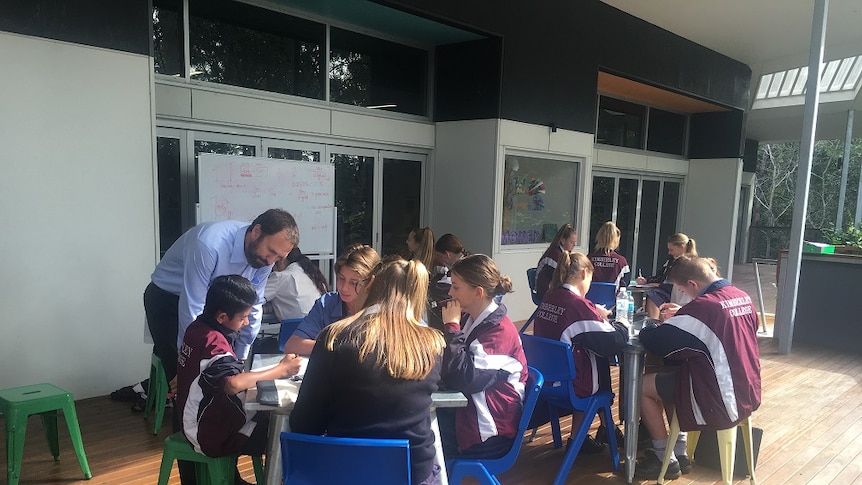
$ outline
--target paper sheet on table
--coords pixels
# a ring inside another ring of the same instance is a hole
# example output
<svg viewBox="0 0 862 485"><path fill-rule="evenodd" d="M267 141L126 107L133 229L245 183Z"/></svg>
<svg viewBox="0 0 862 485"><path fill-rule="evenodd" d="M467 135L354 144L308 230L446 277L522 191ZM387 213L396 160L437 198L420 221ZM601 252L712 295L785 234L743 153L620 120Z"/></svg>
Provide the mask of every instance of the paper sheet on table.
<svg viewBox="0 0 862 485"><path fill-rule="evenodd" d="M252 365L252 371L260 371L269 369L277 365L285 355L283 354L255 354ZM295 375L301 379L304 375L308 364L308 357L301 357L299 372Z"/></svg>

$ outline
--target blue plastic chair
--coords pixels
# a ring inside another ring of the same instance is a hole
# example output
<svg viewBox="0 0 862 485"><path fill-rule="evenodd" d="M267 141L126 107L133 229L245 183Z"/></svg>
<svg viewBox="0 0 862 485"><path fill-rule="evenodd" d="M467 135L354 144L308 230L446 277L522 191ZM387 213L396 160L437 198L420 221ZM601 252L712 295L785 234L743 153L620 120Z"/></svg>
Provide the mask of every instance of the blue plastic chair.
<svg viewBox="0 0 862 485"><path fill-rule="evenodd" d="M559 409L582 411L584 415L578 428L573 434L573 439L555 479L554 485L564 484L593 421L600 409L604 414L605 422L609 430L613 430L615 426L611 412L614 395L611 391L600 391L588 398L580 398L576 396L572 382L576 375L576 371L571 346L560 341L529 335L521 335L524 351L529 365L536 368L544 375L546 383L540 394L542 401L547 402L555 449L562 446L559 416ZM614 471L619 469L620 459L614 432L608 432L608 442Z"/></svg>
<svg viewBox="0 0 862 485"><path fill-rule="evenodd" d="M528 367L529 374L525 388L526 395L521 417L512 447L508 453L502 457L494 459L456 459L451 461L447 467L449 471L449 482L454 485L460 484L463 478L467 476L473 476L481 483L489 485L501 485L495 475L509 469L517 459L522 443L523 437L531 418L544 382L541 372L532 367Z"/></svg>
<svg viewBox="0 0 862 485"><path fill-rule="evenodd" d="M287 341L294 332L298 326L305 318L295 318L293 319L286 319L282 321L279 332L278 343L278 350L282 352L284 351L284 347Z"/></svg>
<svg viewBox="0 0 862 485"><path fill-rule="evenodd" d="M520 330L521 333L525 332L535 318L538 310L538 306L543 302L536 292L536 282L537 268L528 268L526 271L531 297L533 302L537 307L525 323Z"/></svg>
<svg viewBox="0 0 862 485"><path fill-rule="evenodd" d="M597 305L602 305L606 308L611 309L616 303L616 295L618 286L614 283L604 282L595 282L595 281L590 284L590 288L585 296L585 298Z"/></svg>
<svg viewBox="0 0 862 485"><path fill-rule="evenodd" d="M411 468L409 443L407 439L374 439L334 437L282 432L280 436L282 453L283 482L292 485L348 484L357 485L402 485L411 483Z"/></svg>

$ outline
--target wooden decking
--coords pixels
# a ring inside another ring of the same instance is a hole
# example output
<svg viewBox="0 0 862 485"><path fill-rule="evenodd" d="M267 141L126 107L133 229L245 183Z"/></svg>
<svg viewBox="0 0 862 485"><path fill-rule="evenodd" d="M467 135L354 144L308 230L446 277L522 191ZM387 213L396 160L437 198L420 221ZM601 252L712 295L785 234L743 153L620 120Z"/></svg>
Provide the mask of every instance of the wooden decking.
<svg viewBox="0 0 862 485"><path fill-rule="evenodd" d="M763 388L763 404L753 417L754 425L765 430L756 473L759 484L862 484L862 355L843 354L823 349L795 348L790 356L778 355L773 339L763 338L761 342ZM77 409L93 479L84 482L70 445L67 431L61 430L61 462L54 462L43 439L41 421L33 417L29 422L21 484L155 484L157 480L162 442L169 433L169 410L160 434L155 437L140 414L131 412L128 405L103 397L77 401ZM562 459L563 450L552 448L549 427L541 428L535 441L524 445L515 467L499 477L503 484L541 485L551 483ZM589 484L626 483L621 475L611 474L608 453L578 457L566 483ZM694 464L693 472L669 483L676 485L720 483L720 472ZM245 458L240 465L245 479L254 482L250 464ZM178 477L174 468L170 484L179 484ZM5 443L0 443L0 456L5 456ZM748 484L747 478L734 483ZM0 478L6 484L5 472Z"/></svg>

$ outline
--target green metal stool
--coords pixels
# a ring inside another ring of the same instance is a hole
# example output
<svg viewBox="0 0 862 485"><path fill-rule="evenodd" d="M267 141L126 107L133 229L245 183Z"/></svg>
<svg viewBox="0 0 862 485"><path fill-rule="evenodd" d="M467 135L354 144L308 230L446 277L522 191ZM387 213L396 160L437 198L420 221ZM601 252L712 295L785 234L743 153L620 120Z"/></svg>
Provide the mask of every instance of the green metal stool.
<svg viewBox="0 0 862 485"><path fill-rule="evenodd" d="M216 458L208 457L195 451L182 432L177 432L165 439L165 446L161 463L158 485L167 485L169 480L174 460L195 462L197 482L201 485L233 485L238 455L234 455ZM265 485L262 457L254 455L252 459L257 485Z"/></svg>
<svg viewBox="0 0 862 485"><path fill-rule="evenodd" d="M55 461L59 461L58 410L62 410L78 461L86 479L92 478L84 450L72 394L69 392L51 384L39 384L0 390L0 411L6 422L7 474L8 485L18 485L20 476L27 422L30 415L37 414L41 416L49 448Z"/></svg>
<svg viewBox="0 0 862 485"><path fill-rule="evenodd" d="M151 411L155 411L155 417L153 431L154 435L158 434L162 424L168 391L168 383L161 360L156 354L152 354L151 359L151 365L149 377L149 384L144 411L144 419L147 420Z"/></svg>

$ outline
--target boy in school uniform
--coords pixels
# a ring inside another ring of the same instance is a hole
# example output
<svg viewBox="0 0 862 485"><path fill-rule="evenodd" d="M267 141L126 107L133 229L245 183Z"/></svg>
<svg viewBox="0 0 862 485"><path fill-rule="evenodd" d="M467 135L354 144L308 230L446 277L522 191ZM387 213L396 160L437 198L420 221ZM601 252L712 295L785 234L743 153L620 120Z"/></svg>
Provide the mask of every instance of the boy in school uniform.
<svg viewBox="0 0 862 485"><path fill-rule="evenodd" d="M179 353L177 371L177 411L180 415L185 436L197 452L213 457L235 454L259 455L264 453L267 436L266 413L257 414L253 411L244 411L244 391L256 386L257 381L284 378L297 374L301 359L294 354L288 354L272 369L246 373L232 346L240 330L249 323L249 315L258 298L255 288L248 279L238 275L217 276L208 289L203 312L186 330Z"/></svg>

